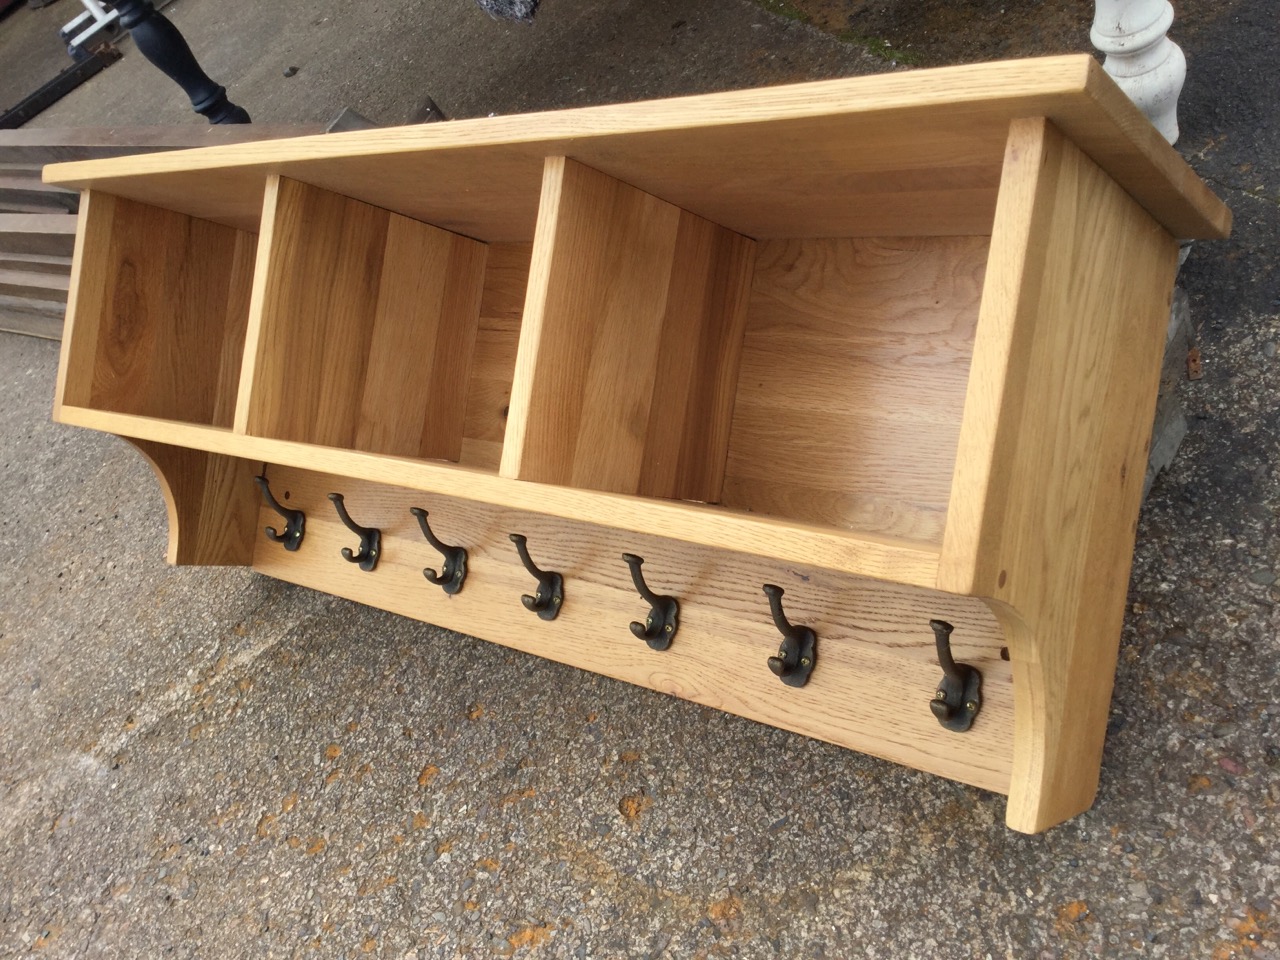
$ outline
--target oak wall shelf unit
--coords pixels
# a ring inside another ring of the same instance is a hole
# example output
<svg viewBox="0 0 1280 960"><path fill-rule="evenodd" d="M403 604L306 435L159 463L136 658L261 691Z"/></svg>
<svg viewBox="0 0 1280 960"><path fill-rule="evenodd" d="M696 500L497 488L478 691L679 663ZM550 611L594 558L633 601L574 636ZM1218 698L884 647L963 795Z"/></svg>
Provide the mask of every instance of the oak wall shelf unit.
<svg viewBox="0 0 1280 960"><path fill-rule="evenodd" d="M235 564L1004 794L1010 828L1038 832L1088 809L1096 791L1179 239L1226 237L1231 215L1089 56L1070 56L911 72L659 101L52 165L45 180L83 191L54 417L129 439L154 465L169 508L171 563Z"/></svg>

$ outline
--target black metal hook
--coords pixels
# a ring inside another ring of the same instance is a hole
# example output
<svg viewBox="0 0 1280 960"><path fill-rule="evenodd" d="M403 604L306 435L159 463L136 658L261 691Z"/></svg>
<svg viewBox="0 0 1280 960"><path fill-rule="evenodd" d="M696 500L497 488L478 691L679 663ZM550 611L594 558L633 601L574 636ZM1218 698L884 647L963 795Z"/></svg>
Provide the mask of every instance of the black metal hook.
<svg viewBox="0 0 1280 960"><path fill-rule="evenodd" d="M345 546L341 550L342 557L352 563L358 563L360 569L368 572L374 570L377 565L380 554L381 531L376 528L363 527L352 520L345 507L343 494L331 493L327 496L333 503L341 520L347 528L360 537L360 548L355 552Z"/></svg>
<svg viewBox="0 0 1280 960"><path fill-rule="evenodd" d="M537 614L540 618L549 621L555 619L562 608L564 596L562 575L557 572L540 570L532 561L527 548L527 538L519 534L510 534L509 538L515 545L522 563L528 572L538 580L536 595L522 595L521 600L526 609Z"/></svg>
<svg viewBox="0 0 1280 960"><path fill-rule="evenodd" d="M305 535L305 514L300 510L286 508L277 501L270 490L269 483L265 475L258 475L254 479L268 505L286 520L284 532L280 533L273 527L265 527L265 533L269 540L282 544L287 551L297 551Z"/></svg>
<svg viewBox="0 0 1280 960"><path fill-rule="evenodd" d="M624 553L621 558L628 564L635 588L651 608L645 622L631 621L630 630L637 638L645 641L652 649L660 651L668 649L678 629L679 601L674 597L655 594L646 584L641 573L642 558L633 554Z"/></svg>
<svg viewBox="0 0 1280 960"><path fill-rule="evenodd" d="M936 619L928 621L934 632L939 663L945 673L930 704L931 710L942 726L957 733L969 730L981 707L981 673L973 666L955 662L951 651L950 636L954 628L950 623Z"/></svg>
<svg viewBox="0 0 1280 960"><path fill-rule="evenodd" d="M764 584L763 589L769 600L773 621L783 637L777 656L768 658L768 666L786 685L801 687L807 683L816 663L816 634L810 627L791 625L782 608L783 588L773 584Z"/></svg>
<svg viewBox="0 0 1280 960"><path fill-rule="evenodd" d="M467 552L464 547L446 545L434 535L428 523L428 510L411 506L410 511L417 519L423 535L431 545L445 557L442 571L438 574L433 568L425 568L422 573L428 581L441 587L447 595L457 594L462 589L467 573Z"/></svg>

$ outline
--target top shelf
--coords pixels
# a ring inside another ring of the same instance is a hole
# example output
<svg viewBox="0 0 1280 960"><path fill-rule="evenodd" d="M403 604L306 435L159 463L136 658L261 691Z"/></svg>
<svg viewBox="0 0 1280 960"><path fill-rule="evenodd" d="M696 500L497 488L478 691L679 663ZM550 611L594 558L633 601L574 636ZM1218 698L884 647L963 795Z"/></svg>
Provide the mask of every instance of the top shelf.
<svg viewBox="0 0 1280 960"><path fill-rule="evenodd" d="M563 154L745 236L756 238L973 235L989 232L1010 121L1029 116L1046 116L1176 238L1222 238L1230 230L1230 213L1090 56L1074 55L889 74L651 102L472 120L56 165L46 168L45 181L69 187L91 188L248 231L256 230L268 174L288 176L485 242L530 241L534 234L544 157Z"/></svg>

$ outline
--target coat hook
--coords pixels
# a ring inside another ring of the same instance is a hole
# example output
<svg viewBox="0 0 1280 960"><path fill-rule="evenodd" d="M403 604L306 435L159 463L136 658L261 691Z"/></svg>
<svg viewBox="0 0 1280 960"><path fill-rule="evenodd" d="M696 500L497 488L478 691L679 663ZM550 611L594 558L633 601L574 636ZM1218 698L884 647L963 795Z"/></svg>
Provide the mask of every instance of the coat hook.
<svg viewBox="0 0 1280 960"><path fill-rule="evenodd" d="M557 572L540 570L532 561L527 548L526 537L519 534L510 534L509 538L515 545L522 563L528 572L538 580L536 595L522 595L521 600L526 609L537 614L540 618L549 621L556 618L562 607L564 596L562 575Z"/></svg>
<svg viewBox="0 0 1280 960"><path fill-rule="evenodd" d="M376 528L367 528L355 523L346 510L343 495L338 493L331 493L327 495L333 503L341 520L347 528L360 537L360 546L358 552L354 552L345 546L341 550L342 557L352 563L358 563L361 570L373 571L377 565L380 554L381 531Z"/></svg>
<svg viewBox="0 0 1280 960"><path fill-rule="evenodd" d="M935 619L928 621L935 635L938 659L945 674L930 704L931 710L942 726L957 733L969 730L981 707L981 672L969 665L956 663L951 652L950 636L954 628L950 623Z"/></svg>
<svg viewBox="0 0 1280 960"><path fill-rule="evenodd" d="M629 567L635 588L651 608L643 624L634 620L630 624L630 630L638 638L643 640L654 650L661 651L669 648L678 628L679 602L675 597L655 594L646 584L641 573L643 558L625 552L622 557Z"/></svg>
<svg viewBox="0 0 1280 960"><path fill-rule="evenodd" d="M433 568L425 568L422 573L428 581L443 588L444 592L451 595L456 594L462 589L467 573L467 552L464 547L446 545L435 536L428 523L428 510L411 506L410 511L417 519L424 536L431 545L445 557L442 572L438 574Z"/></svg>
<svg viewBox="0 0 1280 960"><path fill-rule="evenodd" d="M265 532L268 539L282 544L287 551L298 551L305 532L305 515L303 511L286 508L277 501L270 490L268 481L265 475L258 475L254 479L268 505L286 520L284 532L280 533L273 527L266 527Z"/></svg>
<svg viewBox="0 0 1280 960"><path fill-rule="evenodd" d="M765 584L763 589L769 600L774 623L784 637L777 656L768 658L768 666L785 684L796 687L802 687L808 682L810 675L816 664L816 635L812 628L790 624L783 611L781 601L785 591L777 585Z"/></svg>

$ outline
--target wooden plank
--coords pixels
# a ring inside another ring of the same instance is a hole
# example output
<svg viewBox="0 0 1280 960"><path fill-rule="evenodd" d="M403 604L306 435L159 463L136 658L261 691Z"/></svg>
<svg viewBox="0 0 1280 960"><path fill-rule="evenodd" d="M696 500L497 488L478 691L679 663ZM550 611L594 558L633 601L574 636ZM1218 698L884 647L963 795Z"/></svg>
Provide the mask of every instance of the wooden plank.
<svg viewBox="0 0 1280 960"><path fill-rule="evenodd" d="M271 234L261 234L251 309L250 332L257 335L245 347L255 351L256 362L241 375L249 395L245 430L256 435L338 446L354 444L386 244L389 212L284 177L276 178L262 220L272 222Z"/></svg>
<svg viewBox="0 0 1280 960"><path fill-rule="evenodd" d="M204 423L215 423L224 350L236 342L227 320L228 304L236 298L232 282L245 279L237 272L237 250L249 241L238 230L127 200L90 195L86 200L73 268L73 292L69 297L70 337L63 381L64 401L112 411Z"/></svg>
<svg viewBox="0 0 1280 960"><path fill-rule="evenodd" d="M1089 55L1073 55L923 70L525 116L487 118L205 150L176 157L162 154L50 168L45 178L64 185L93 186L245 227L257 220L266 175L279 172L481 240L530 240L534 233L543 159L565 155L715 223L756 238L977 234L990 232L1008 124L1018 117L1047 116L1177 237L1223 237L1229 232L1230 214Z"/></svg>
<svg viewBox="0 0 1280 960"><path fill-rule="evenodd" d="M535 243L501 472L510 477L608 491L706 501L719 500L754 243L569 159L549 158L543 200L544 214Z"/></svg>
<svg viewBox="0 0 1280 960"><path fill-rule="evenodd" d="M1011 127L1002 196L961 436L939 581L942 588L989 597L1009 636L1016 694L1014 774L1007 819L1012 829L1037 832L1089 808L1096 790L1101 759L1177 253L1176 242L1099 168L1043 119L1028 119Z"/></svg>
<svg viewBox="0 0 1280 960"><path fill-rule="evenodd" d="M579 667L1000 792L1007 792L1013 718L1009 664L999 657L1004 642L998 623L981 601L830 573L808 564L791 565L738 553L689 547L655 536L624 534L583 523L271 465L272 486L308 517L302 548L293 554L259 536L253 566L260 572ZM984 707L971 732L949 733L936 722L927 704L940 677L927 620L936 615L956 624L956 655L983 670ZM818 632L818 662L809 684L800 690L783 685L766 667L780 640L760 586L767 581L785 585L788 615ZM626 624L646 613L620 555L626 550L642 555L649 580L681 600L680 628L669 650L655 653L630 633ZM565 603L556 621L543 622L523 608L519 598L533 586L508 539L509 532L523 533L538 563L565 576ZM452 597L423 580L422 568L439 566L440 557L424 542L408 507L426 507L438 536L469 549L468 576L462 591ZM339 490L358 519L382 529L383 552L374 573L361 572L338 555L353 540L325 497ZM258 526L279 522L279 516L263 509Z"/></svg>
<svg viewBox="0 0 1280 960"><path fill-rule="evenodd" d="M655 381L651 398L646 442L637 491L643 494L715 502L721 501L734 401L737 390L748 300L754 268L755 242L688 213L681 214L665 311L658 336Z"/></svg>
<svg viewBox="0 0 1280 960"><path fill-rule="evenodd" d="M729 450L723 502L728 506L791 519L941 543L989 241L986 237L770 241L759 244Z"/></svg>
<svg viewBox="0 0 1280 960"><path fill-rule="evenodd" d="M469 379L485 279L486 245L398 215L391 215L354 447L370 452L458 461L461 454Z"/></svg>
<svg viewBox="0 0 1280 960"><path fill-rule="evenodd" d="M460 453L465 413L466 387L484 283L485 245L309 185L280 177L272 186L264 219L272 222L257 263L249 331L253 358L246 366L242 429L256 435L356 448L389 455L456 459Z"/></svg>
<svg viewBox="0 0 1280 960"><path fill-rule="evenodd" d="M35 254L53 256L71 256L75 243L76 218L65 214L12 214L0 213L0 250L7 254Z"/></svg>
<svg viewBox="0 0 1280 960"><path fill-rule="evenodd" d="M251 481L261 468L257 463L164 444L136 440L131 442L151 465L158 478L167 507L169 540L166 560L176 565L246 565L251 562L254 546L259 497Z"/></svg>
<svg viewBox="0 0 1280 960"><path fill-rule="evenodd" d="M629 496L504 479L491 471L438 462L389 457L350 450L247 436L230 430L62 405L54 410L56 421L135 438L189 447L255 461L286 464L528 511L697 544L758 555L912 585L934 587L937 576L938 548L929 544L757 516L706 505Z"/></svg>

